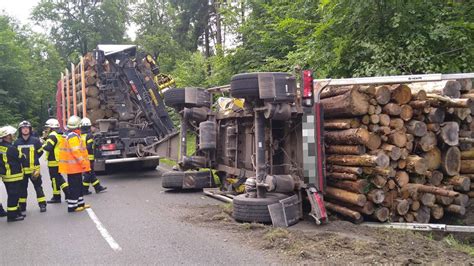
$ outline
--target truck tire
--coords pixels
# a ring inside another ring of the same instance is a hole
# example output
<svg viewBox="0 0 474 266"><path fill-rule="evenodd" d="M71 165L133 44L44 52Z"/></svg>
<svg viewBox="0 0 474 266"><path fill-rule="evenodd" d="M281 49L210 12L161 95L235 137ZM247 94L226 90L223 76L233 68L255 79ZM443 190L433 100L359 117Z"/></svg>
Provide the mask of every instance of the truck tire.
<svg viewBox="0 0 474 266"><path fill-rule="evenodd" d="M267 198L248 198L245 194L241 194L237 196L233 199L233 215L234 219L240 222L249 222L268 223L272 222L268 208L268 204L269 205L276 203L283 199L288 197L287 195L279 193L267 193Z"/></svg>
<svg viewBox="0 0 474 266"><path fill-rule="evenodd" d="M163 93L164 100L166 105L173 108L177 109L181 109L185 107L189 108L198 107L209 107L210 102L208 102L186 103L185 98L185 92L186 88L173 88L168 90Z"/></svg>
<svg viewBox="0 0 474 266"><path fill-rule="evenodd" d="M199 189L212 187L210 176L210 171L189 171L185 172L179 171L170 171L162 175L162 187L170 189Z"/></svg>
<svg viewBox="0 0 474 266"><path fill-rule="evenodd" d="M235 98L258 99L259 97L259 84L258 80L259 74L271 74L277 79L287 78L290 74L283 72L257 72L253 73L245 73L234 75L231 79L230 88L230 92L231 96ZM284 86L276 89L284 90ZM281 93L285 93L282 90Z"/></svg>

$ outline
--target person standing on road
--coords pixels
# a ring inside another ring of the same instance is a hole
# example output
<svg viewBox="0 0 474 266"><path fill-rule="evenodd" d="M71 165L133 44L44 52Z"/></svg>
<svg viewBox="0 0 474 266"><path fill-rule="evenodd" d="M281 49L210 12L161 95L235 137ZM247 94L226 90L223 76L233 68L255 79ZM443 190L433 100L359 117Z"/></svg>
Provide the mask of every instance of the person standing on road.
<svg viewBox="0 0 474 266"><path fill-rule="evenodd" d="M69 196L67 200L68 204L68 212L78 212L90 207L90 205L85 204L83 196L82 174L91 170L86 147L80 136L80 132L81 118L77 116L70 116L67 122L67 130L65 140L61 143L59 155L59 173L66 174L70 187L69 192Z"/></svg>
<svg viewBox="0 0 474 266"><path fill-rule="evenodd" d="M46 203L61 203L61 190L64 192L66 200L68 197L69 185L64 179L64 177L60 174L58 170L59 162L59 146L63 139L62 135L58 132L60 127L58 119L48 119L45 124L45 133L47 134L47 138L42 147L46 155L48 167L49 172L53 191L53 197Z"/></svg>
<svg viewBox="0 0 474 266"><path fill-rule="evenodd" d="M23 169L24 160L17 148L12 145L13 137L17 130L11 126L5 126L0 129L0 139L2 140L0 143L0 156L2 157L0 161L0 175L5 185L8 197L7 200L7 221L12 222L24 220L24 217L19 208L19 199L24 176Z"/></svg>
<svg viewBox="0 0 474 266"><path fill-rule="evenodd" d="M81 119L81 138L84 143L86 143L87 150L90 163L91 170L87 172L84 172L83 183L83 191L84 195L88 195L93 193L89 191L89 187L91 184L94 188L96 193L99 193L106 190L108 188L101 185L99 180L96 175L94 169L94 162L95 158L94 153L94 147L95 149L94 141L91 130L92 125L90 119L86 118Z"/></svg>
<svg viewBox="0 0 474 266"><path fill-rule="evenodd" d="M38 203L40 208L40 212L46 212L46 200L42 185L42 181L40 173L40 166L39 159L43 152L40 141L39 139L31 135L32 131L32 127L30 121L24 121L19 124L19 130L20 130L18 139L14 142L14 146L18 148L19 152L25 157L26 164L23 169L25 174L23 180L22 189L19 200L19 207L22 212L26 212L27 198L27 191L29 180L31 180L34 186L36 193Z"/></svg>

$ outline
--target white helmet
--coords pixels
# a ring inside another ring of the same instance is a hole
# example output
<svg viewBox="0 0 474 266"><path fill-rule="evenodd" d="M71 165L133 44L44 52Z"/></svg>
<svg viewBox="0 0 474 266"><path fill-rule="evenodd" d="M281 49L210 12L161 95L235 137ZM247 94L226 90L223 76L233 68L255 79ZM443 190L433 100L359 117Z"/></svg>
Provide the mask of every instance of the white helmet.
<svg viewBox="0 0 474 266"><path fill-rule="evenodd" d="M5 126L0 128L0 138L3 138L9 135L14 135L17 131L18 130L14 127L10 126Z"/></svg>
<svg viewBox="0 0 474 266"><path fill-rule="evenodd" d="M78 129L81 125L81 118L77 116L73 115L74 116L69 117L67 121L67 128L70 129Z"/></svg>
<svg viewBox="0 0 474 266"><path fill-rule="evenodd" d="M89 118L84 117L81 121L81 127L88 127L92 126L91 121Z"/></svg>
<svg viewBox="0 0 474 266"><path fill-rule="evenodd" d="M52 119L48 119L45 124L45 127L49 128L54 129L60 128L59 121L57 119L51 118Z"/></svg>

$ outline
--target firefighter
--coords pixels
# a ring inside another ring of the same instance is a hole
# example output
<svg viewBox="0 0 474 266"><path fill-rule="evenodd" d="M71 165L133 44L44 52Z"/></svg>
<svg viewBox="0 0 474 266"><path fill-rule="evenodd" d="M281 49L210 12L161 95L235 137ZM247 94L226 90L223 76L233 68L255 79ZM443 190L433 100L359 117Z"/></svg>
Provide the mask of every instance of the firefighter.
<svg viewBox="0 0 474 266"><path fill-rule="evenodd" d="M68 212L78 212L90 207L90 205L85 204L83 196L82 175L83 173L91 171L86 145L81 139L80 134L81 118L77 116L70 116L67 122L67 130L65 140L61 142L59 156L59 172L62 174L66 174L69 184L69 197L67 198L68 206Z"/></svg>
<svg viewBox="0 0 474 266"><path fill-rule="evenodd" d="M59 146L63 139L62 135L58 132L60 127L58 120L54 119L48 119L45 124L45 132L47 136L46 140L43 145L42 148L46 155L48 168L50 176L52 186L53 190L53 197L46 203L61 203L61 190L64 192L66 200L68 197L68 184L58 170L59 160Z"/></svg>
<svg viewBox="0 0 474 266"><path fill-rule="evenodd" d="M107 189L107 187L101 186L100 182L96 175L94 171L94 162L95 158L94 153L94 140L91 131L91 121L87 118L83 118L81 121L81 138L84 143L86 143L87 150L90 163L91 170L84 173L83 182L84 195L88 195L92 193L89 191L89 187L91 184L94 188L96 193L99 193Z"/></svg>
<svg viewBox="0 0 474 266"><path fill-rule="evenodd" d="M46 212L46 200L42 186L42 181L40 173L40 168L39 159L43 152L40 140L37 138L31 135L32 131L31 123L27 121L24 121L19 124L19 138L14 142L14 146L18 148L19 152L25 157L26 164L23 169L25 175L23 181L19 202L20 209L22 212L26 211L27 199L27 191L29 180L31 180L35 189L38 203L40 208L40 212Z"/></svg>
<svg viewBox="0 0 474 266"><path fill-rule="evenodd" d="M23 169L24 158L21 155L17 148L12 145L13 137L17 130L13 127L9 126L0 127L0 139L2 140L0 143L0 155L2 156L2 160L0 160L0 175L5 185L8 197L7 200L7 221L12 222L24 220L24 217L19 208L19 199L24 176Z"/></svg>

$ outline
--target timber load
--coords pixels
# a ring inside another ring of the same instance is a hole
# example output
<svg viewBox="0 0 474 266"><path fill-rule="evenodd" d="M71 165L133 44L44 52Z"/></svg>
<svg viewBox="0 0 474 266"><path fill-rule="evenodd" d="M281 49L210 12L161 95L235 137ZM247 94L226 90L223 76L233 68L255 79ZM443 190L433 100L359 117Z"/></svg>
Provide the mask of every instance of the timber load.
<svg viewBox="0 0 474 266"><path fill-rule="evenodd" d="M328 203L328 210L356 222L367 220L385 222L415 222L422 223L435 222L449 215L464 215L470 198L474 197L474 139L473 130L474 92L471 79L406 84L333 86L326 87L321 94L321 103L324 109L325 141L326 160L327 166L325 199Z"/></svg>

